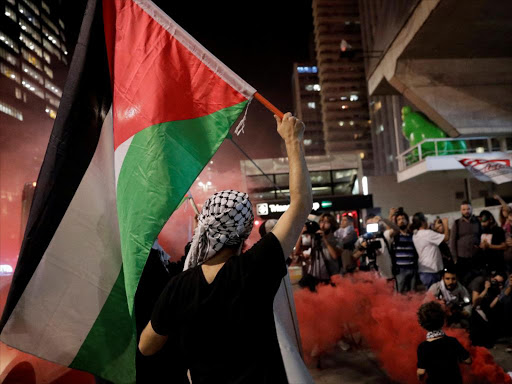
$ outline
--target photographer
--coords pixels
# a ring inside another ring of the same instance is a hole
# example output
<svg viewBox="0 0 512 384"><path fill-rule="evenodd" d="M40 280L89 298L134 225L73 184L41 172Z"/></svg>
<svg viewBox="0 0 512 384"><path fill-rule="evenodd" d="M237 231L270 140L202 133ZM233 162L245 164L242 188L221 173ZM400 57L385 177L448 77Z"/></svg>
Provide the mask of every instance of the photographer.
<svg viewBox="0 0 512 384"><path fill-rule="evenodd" d="M354 245L357 240L357 235L354 229L354 218L348 215L346 215L341 218L340 228L335 231L334 235L338 240L342 249L341 258L341 263L343 267L345 273L349 273L354 271L357 266L352 257L354 249Z"/></svg>
<svg viewBox="0 0 512 384"><path fill-rule="evenodd" d="M469 288L472 293L473 305L475 309L471 320L471 330L470 334L473 344L489 347L492 347L501 329L507 323L504 321L505 313L505 307L510 298L510 291L509 284L505 285L506 279L505 275L496 271L492 271L489 277L485 276L481 276L477 277L470 283Z"/></svg>
<svg viewBox="0 0 512 384"><path fill-rule="evenodd" d="M307 222L304 227L301 235L298 240L295 248L297 253L309 261L307 272L299 282L299 285L304 288L308 288L312 291L316 291L316 286L321 283L328 284L331 276L339 274L341 270L341 247L338 241L334 235L338 225L334 217L329 214L325 213L320 216L319 224L312 221Z"/></svg>
<svg viewBox="0 0 512 384"><path fill-rule="evenodd" d="M392 227L392 231L391 235L392 239L391 250L394 270L397 282L397 288L398 292L402 293L415 290L417 278L417 266L418 256L414 245L412 233L409 228L409 218L401 206L400 208L391 208L389 218L397 227Z"/></svg>
<svg viewBox="0 0 512 384"><path fill-rule="evenodd" d="M469 328L469 319L471 315L471 299L470 295L465 287L457 281L455 267L451 266L444 269L442 273L442 280L434 284L429 288L428 293L432 294L435 298L444 302L447 308L447 326L456 326L464 328Z"/></svg>
<svg viewBox="0 0 512 384"><path fill-rule="evenodd" d="M398 229L394 224L377 216L371 214L366 217L365 221L367 233L360 237L355 244L355 251L353 255L353 259L362 259L360 269L363 270L374 270L378 271L379 275L384 278L389 280L394 279L390 249L391 236L392 230L384 230L383 223L388 223L388 225L393 226Z"/></svg>

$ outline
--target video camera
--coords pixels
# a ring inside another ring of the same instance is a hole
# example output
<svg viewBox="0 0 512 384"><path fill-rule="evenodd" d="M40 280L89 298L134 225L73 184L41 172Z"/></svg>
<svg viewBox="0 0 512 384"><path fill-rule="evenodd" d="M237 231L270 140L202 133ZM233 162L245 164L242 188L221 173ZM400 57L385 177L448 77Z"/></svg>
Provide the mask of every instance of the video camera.
<svg viewBox="0 0 512 384"><path fill-rule="evenodd" d="M383 238L383 234L379 230L379 223L371 223L366 225L366 233L362 237L362 241L366 242L366 247L363 247L363 256L367 258L367 264L369 268L377 269L376 262L377 252L383 247L379 238Z"/></svg>

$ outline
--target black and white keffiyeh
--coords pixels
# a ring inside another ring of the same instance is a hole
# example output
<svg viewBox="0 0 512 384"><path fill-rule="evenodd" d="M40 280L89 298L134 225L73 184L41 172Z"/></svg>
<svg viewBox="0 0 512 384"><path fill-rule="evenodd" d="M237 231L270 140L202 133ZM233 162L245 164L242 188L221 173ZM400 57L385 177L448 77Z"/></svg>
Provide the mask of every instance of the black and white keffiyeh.
<svg viewBox="0 0 512 384"><path fill-rule="evenodd" d="M214 194L206 201L198 218L198 225L195 231L190 249L185 262L184 270L194 267L203 263L212 257L226 245L235 245L240 244L250 235L253 225L254 217L251 204L247 193L231 190L224 190Z"/></svg>
<svg viewBox="0 0 512 384"><path fill-rule="evenodd" d="M437 338L446 336L443 330L438 330L434 331L431 331L427 333L426 338L427 340Z"/></svg>

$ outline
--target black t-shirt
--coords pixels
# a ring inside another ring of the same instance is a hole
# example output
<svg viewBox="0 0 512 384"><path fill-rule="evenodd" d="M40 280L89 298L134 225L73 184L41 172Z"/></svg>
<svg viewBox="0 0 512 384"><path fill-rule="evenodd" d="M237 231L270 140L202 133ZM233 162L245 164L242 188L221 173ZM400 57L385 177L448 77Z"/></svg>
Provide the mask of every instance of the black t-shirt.
<svg viewBox="0 0 512 384"><path fill-rule="evenodd" d="M179 348L191 373L193 384L211 383L286 383L287 381L276 333L273 310L274 297L287 270L281 245L273 233L268 233L249 250L241 255L231 257L218 272L212 283L208 284L200 266L188 270L172 279L162 293L154 309L151 320L153 328L157 333L178 341Z"/></svg>
<svg viewBox="0 0 512 384"><path fill-rule="evenodd" d="M427 384L447 383L454 384L462 384L462 379L458 363L468 359L470 356L469 352L453 337L446 336L433 341L425 341L420 344L417 351L418 360L417 367L426 370L427 376Z"/></svg>
<svg viewBox="0 0 512 384"><path fill-rule="evenodd" d="M483 269L484 267L487 271L498 270L504 270L504 250L499 250L487 249L482 251L478 266ZM481 238L483 240L485 236L491 235L492 237L490 244L495 245L499 245L505 242L505 233L503 229L496 225L492 227L483 228Z"/></svg>

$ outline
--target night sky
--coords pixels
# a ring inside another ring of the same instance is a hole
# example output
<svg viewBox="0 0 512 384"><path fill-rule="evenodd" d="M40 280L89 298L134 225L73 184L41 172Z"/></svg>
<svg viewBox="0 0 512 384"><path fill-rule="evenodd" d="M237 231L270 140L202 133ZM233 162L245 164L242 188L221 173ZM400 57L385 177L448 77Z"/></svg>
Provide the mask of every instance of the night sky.
<svg viewBox="0 0 512 384"><path fill-rule="evenodd" d="M309 60L311 56L313 32L311 0L243 2L236 1L206 2L161 0L154 2L211 52L241 77L284 112L294 110L291 90L292 62ZM249 109L245 133L235 139L253 158L277 157L281 156L280 139L275 130L275 122L271 113L254 100ZM86 1L75 2L63 2L64 17L68 19L67 26L74 26L75 30L68 30L70 34L70 42L76 39ZM230 143L224 143L219 152L231 154L218 163L223 168L229 167L233 160L243 158Z"/></svg>

